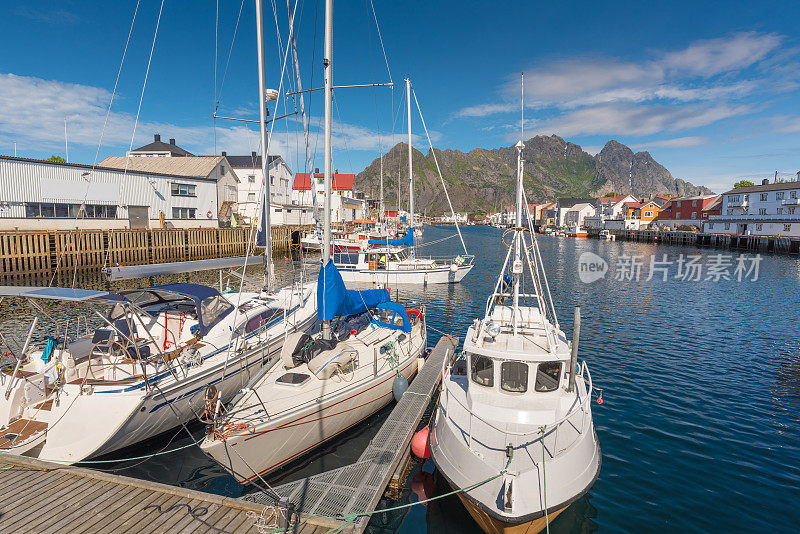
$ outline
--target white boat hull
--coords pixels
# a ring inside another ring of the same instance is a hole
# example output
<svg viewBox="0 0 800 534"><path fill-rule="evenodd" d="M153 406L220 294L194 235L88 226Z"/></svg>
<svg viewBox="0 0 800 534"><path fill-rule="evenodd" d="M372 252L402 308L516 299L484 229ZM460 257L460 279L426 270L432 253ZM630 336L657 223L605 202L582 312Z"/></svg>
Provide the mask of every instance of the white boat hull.
<svg viewBox="0 0 800 534"><path fill-rule="evenodd" d="M429 269L403 270L367 269L348 269L339 265L339 271L344 281L348 282L391 285L405 284L416 285L439 284L459 283L470 271L474 264L460 266L455 271L448 267Z"/></svg>

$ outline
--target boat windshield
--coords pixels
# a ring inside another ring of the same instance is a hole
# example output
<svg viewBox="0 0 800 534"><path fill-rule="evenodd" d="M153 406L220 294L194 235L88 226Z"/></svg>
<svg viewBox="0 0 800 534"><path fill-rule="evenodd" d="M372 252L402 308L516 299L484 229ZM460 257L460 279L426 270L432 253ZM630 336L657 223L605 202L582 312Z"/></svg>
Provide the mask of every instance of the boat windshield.
<svg viewBox="0 0 800 534"><path fill-rule="evenodd" d="M213 295L203 299L200 304L200 308L202 317L203 325L208 327L214 324L222 317L233 307L225 298L220 295Z"/></svg>
<svg viewBox="0 0 800 534"><path fill-rule="evenodd" d="M493 360L485 356L474 354L471 357L471 377L473 382L482 386L488 387L492 387L494 383L493 364Z"/></svg>

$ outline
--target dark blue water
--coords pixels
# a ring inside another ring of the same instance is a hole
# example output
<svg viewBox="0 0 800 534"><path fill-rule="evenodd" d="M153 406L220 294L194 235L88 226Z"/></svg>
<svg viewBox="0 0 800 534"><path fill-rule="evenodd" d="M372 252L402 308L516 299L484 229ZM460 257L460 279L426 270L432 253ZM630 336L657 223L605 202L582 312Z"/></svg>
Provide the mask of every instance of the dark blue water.
<svg viewBox="0 0 800 534"><path fill-rule="evenodd" d="M674 280L677 268L673 263L669 280L646 280L650 256L699 255L704 275L724 250L550 237L541 236L539 242L562 327L570 335L574 305L582 306L580 357L587 360L596 385L603 388L604 404L593 405L595 423L604 458L599 478L589 493L557 518L550 527L552 533L672 531L797 531L800 520L800 334L798 327L797 298L800 293L800 261L794 256L762 255L758 281ZM483 315L489 285L494 283L505 252L500 230L478 226L462 228L470 251L477 254L476 267L460 285L399 290L402 297L425 303L431 328L462 335L473 318ZM232 496L244 490L195 448L190 448L130 466L130 462L105 466L120 473ZM370 532L478 532L476 527L455 496L372 518ZM386 411L269 480L274 485L355 461L377 430ZM428 473L433 470L431 463L416 463L401 499L381 502L385 508L444 491ZM590 285L579 281L578 257L589 250L609 263L610 273ZM632 256L641 256L644 266L640 280L616 280L616 265ZM133 451L144 453L191 444L190 439L180 432L170 444L163 438ZM452 235L453 227L426 227L426 242ZM435 254L455 254L461 248L457 238L435 245ZM431 345L440 337L436 331L429 332ZM199 437L203 430L195 426L191 429Z"/></svg>

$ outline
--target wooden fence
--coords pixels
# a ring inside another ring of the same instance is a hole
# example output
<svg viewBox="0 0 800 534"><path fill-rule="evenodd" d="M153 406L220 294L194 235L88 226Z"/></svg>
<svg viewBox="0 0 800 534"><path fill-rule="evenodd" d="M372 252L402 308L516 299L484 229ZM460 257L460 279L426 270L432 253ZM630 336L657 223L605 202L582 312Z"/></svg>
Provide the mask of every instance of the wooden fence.
<svg viewBox="0 0 800 534"><path fill-rule="evenodd" d="M153 264L245 255L251 235L250 227L228 228L118 230L86 230L31 232L18 231L0 233L0 279L5 281L24 278L46 277L73 274L86 275L99 273L103 266ZM301 229L294 227L272 227L273 252L287 252L292 244L292 233Z"/></svg>

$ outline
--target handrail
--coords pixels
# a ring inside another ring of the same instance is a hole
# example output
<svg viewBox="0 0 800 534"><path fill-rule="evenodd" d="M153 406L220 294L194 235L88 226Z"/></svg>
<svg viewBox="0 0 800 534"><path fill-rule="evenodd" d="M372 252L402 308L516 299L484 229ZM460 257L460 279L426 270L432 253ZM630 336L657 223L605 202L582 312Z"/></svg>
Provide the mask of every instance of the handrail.
<svg viewBox="0 0 800 534"><path fill-rule="evenodd" d="M593 384L591 376L588 370L588 366L585 361L581 361L581 371L578 376L583 377L584 371L588 375L589 387L586 395L576 407L572 409L563 417L555 422L539 426L537 430L526 432L516 432L500 428L476 414L466 406L456 397L455 401L469 412L470 417L474 417L487 425L497 431L509 435L521 437L536 434L542 434L542 427L546 430L558 427L572 417L578 409L583 409L585 404L591 399L593 390ZM449 405L451 395L448 395L447 401ZM452 419L448 412L448 418ZM578 391L576 387L576 392L579 397Z"/></svg>

